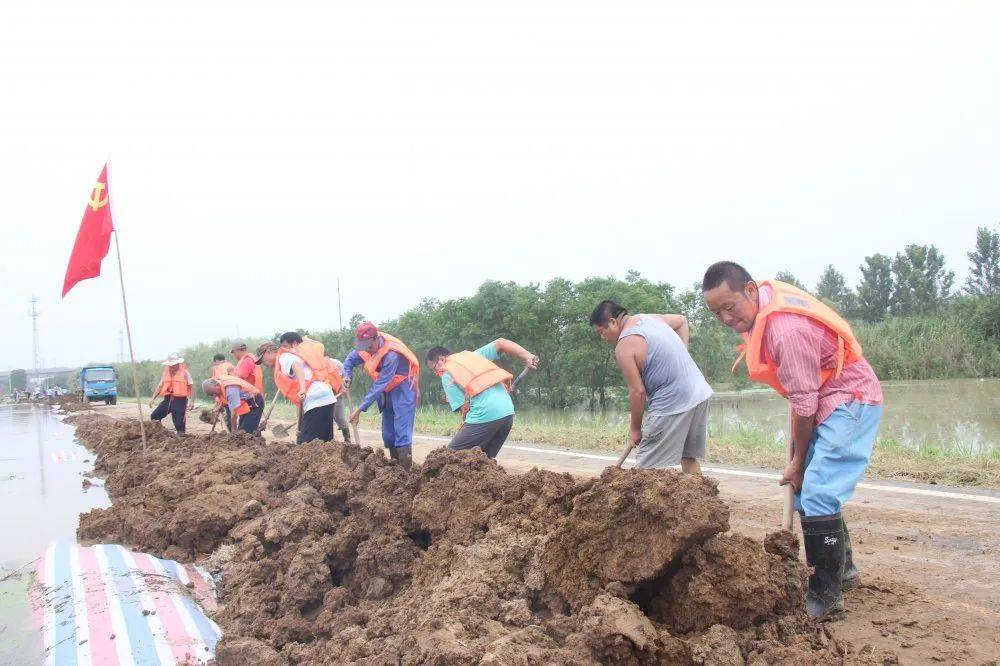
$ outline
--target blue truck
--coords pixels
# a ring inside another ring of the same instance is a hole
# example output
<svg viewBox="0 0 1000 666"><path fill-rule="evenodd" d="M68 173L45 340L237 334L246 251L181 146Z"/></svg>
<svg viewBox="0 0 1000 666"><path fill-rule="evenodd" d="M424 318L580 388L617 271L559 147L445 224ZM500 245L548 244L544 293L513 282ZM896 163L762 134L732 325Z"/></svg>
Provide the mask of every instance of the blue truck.
<svg viewBox="0 0 1000 666"><path fill-rule="evenodd" d="M110 366L89 366L81 369L80 378L81 390L85 398L90 402L102 400L109 405L114 405L117 401L116 371Z"/></svg>

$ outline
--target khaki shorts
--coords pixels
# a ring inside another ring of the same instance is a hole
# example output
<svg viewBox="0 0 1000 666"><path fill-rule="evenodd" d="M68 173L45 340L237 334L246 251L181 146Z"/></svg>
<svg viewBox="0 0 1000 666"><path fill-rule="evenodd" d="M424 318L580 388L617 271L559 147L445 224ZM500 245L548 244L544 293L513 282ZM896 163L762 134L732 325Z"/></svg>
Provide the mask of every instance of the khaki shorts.
<svg viewBox="0 0 1000 666"><path fill-rule="evenodd" d="M636 457L636 467L656 469L669 467L680 464L682 458L704 458L706 450L708 399L687 411L668 415L648 412L644 417L642 427L642 438L637 448Z"/></svg>

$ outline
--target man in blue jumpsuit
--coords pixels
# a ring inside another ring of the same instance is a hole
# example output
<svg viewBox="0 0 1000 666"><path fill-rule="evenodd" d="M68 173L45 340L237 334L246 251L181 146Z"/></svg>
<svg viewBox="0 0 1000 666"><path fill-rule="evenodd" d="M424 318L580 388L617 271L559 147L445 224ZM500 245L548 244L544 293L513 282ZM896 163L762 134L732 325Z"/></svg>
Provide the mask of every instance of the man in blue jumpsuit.
<svg viewBox="0 0 1000 666"><path fill-rule="evenodd" d="M375 403L382 415L382 440L392 459L397 460L404 469L409 470L412 465L412 446L415 415L419 392L416 376L410 377L412 364L415 373L419 367L406 356L416 357L397 340L379 332L372 322L363 322L356 330L355 350L348 355L344 362L343 371L345 386L350 387L354 368L365 363L366 357L375 357L384 346L389 345L390 350L384 353L377 366L377 376L368 392L349 418L352 423L357 423L362 413Z"/></svg>

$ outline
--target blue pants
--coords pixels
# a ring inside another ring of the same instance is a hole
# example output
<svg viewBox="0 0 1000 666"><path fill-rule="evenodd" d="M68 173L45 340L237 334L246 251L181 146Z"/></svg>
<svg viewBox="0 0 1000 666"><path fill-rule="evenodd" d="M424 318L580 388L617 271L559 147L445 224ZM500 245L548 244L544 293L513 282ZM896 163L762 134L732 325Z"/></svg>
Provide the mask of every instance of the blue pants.
<svg viewBox="0 0 1000 666"><path fill-rule="evenodd" d="M382 415L381 425L383 444L387 448L412 446L414 425L417 402L417 390L410 386L409 382L405 382L388 393L383 393L378 399L378 407Z"/></svg>
<svg viewBox="0 0 1000 666"><path fill-rule="evenodd" d="M829 417L817 425L807 453L802 490L794 499L794 508L805 516L824 516L837 514L845 502L851 498L858 483L869 463L882 411L882 405L868 405L855 400L837 407Z"/></svg>

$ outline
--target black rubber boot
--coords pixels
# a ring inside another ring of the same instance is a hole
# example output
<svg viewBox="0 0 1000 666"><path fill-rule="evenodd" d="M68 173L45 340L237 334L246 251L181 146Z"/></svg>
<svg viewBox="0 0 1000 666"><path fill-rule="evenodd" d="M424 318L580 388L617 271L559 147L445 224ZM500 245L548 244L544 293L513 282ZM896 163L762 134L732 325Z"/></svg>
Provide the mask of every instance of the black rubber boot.
<svg viewBox="0 0 1000 666"><path fill-rule="evenodd" d="M412 465L412 446L395 447L397 454L397 460L403 469L410 472Z"/></svg>
<svg viewBox="0 0 1000 666"><path fill-rule="evenodd" d="M851 538L845 522L842 517L841 521L844 535L845 551L845 560L843 573L841 577L842 583L842 590L846 591L854 588L860 585L860 572L853 561Z"/></svg>
<svg viewBox="0 0 1000 666"><path fill-rule="evenodd" d="M822 620L843 610L842 593L842 576L844 572L846 551L842 518L839 513L825 516L802 516L801 520L807 563L815 569L810 576L806 598L806 610L813 619Z"/></svg>
<svg viewBox="0 0 1000 666"><path fill-rule="evenodd" d="M342 428L341 431L344 438L345 443L351 443L350 429L346 428Z"/></svg>
<svg viewBox="0 0 1000 666"><path fill-rule="evenodd" d="M398 453L398 449L395 447L389 447L388 449L390 459L398 461L399 460Z"/></svg>

